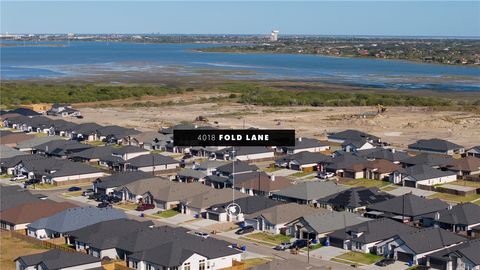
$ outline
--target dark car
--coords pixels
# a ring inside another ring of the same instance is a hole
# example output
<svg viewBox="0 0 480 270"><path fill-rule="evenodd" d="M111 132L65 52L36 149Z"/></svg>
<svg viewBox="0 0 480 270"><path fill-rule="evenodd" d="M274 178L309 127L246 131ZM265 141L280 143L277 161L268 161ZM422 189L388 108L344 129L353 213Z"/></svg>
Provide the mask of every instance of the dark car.
<svg viewBox="0 0 480 270"><path fill-rule="evenodd" d="M82 192L82 196L88 197L94 194L94 193L93 189L88 189Z"/></svg>
<svg viewBox="0 0 480 270"><path fill-rule="evenodd" d="M308 243L309 242L305 239L299 239L297 240L292 244L290 248L293 249L297 248L300 249L306 247L307 247Z"/></svg>
<svg viewBox="0 0 480 270"><path fill-rule="evenodd" d="M107 201L109 197L106 195L100 195L96 197L95 200L95 201L100 202L102 202Z"/></svg>
<svg viewBox="0 0 480 270"><path fill-rule="evenodd" d="M255 230L253 226L246 226L244 227L239 229L234 233L238 235L242 235L244 234L253 232Z"/></svg>
<svg viewBox="0 0 480 270"><path fill-rule="evenodd" d="M27 185L31 185L35 184L40 183L40 180L36 179L31 179L27 181L23 184Z"/></svg>
<svg viewBox="0 0 480 270"><path fill-rule="evenodd" d="M109 204L111 203L106 202L102 202L98 204L97 207L100 208L105 208L111 205Z"/></svg>
<svg viewBox="0 0 480 270"><path fill-rule="evenodd" d="M107 201L111 203L117 203L121 201L122 200L118 197L114 196L110 196Z"/></svg>
<svg viewBox="0 0 480 270"><path fill-rule="evenodd" d="M150 209L154 209L155 207L155 205L153 204L143 204L139 205L136 209L138 211L144 211Z"/></svg>
<svg viewBox="0 0 480 270"><path fill-rule="evenodd" d="M73 186L69 188L68 189L69 192L79 191L82 189L79 187Z"/></svg>
<svg viewBox="0 0 480 270"><path fill-rule="evenodd" d="M389 258L385 258L375 263L375 265L383 267L387 266L394 263L396 261L393 259Z"/></svg>

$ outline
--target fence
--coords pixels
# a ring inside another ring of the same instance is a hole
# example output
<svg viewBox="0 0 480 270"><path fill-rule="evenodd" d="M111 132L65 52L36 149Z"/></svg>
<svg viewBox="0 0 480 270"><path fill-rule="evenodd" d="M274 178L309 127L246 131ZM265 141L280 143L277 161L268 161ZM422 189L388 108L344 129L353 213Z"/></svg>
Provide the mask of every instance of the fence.
<svg viewBox="0 0 480 270"><path fill-rule="evenodd" d="M6 230L1 228L0 232L3 234L7 234L8 236L16 238L27 242L34 245L40 246L47 249L59 249L68 252L76 252L76 250L68 247L58 245L47 241L43 241L26 235L15 231Z"/></svg>

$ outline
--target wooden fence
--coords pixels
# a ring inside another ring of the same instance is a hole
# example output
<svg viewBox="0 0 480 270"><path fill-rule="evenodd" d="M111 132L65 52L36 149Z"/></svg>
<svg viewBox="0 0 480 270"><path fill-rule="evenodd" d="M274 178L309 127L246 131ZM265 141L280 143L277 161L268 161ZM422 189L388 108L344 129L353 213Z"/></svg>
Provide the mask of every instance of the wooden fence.
<svg viewBox="0 0 480 270"><path fill-rule="evenodd" d="M8 236L23 240L31 244L35 245L40 246L47 249L60 249L67 252L76 252L76 250L75 249L64 246L59 245L46 241L40 240L36 238L23 234L19 232L9 230L1 229L0 232L3 234L7 234Z"/></svg>

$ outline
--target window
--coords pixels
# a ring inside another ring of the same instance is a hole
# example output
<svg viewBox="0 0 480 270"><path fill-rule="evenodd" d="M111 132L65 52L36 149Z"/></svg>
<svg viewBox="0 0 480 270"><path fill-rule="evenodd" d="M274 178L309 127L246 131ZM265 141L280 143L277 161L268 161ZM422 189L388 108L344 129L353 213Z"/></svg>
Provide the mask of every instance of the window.
<svg viewBox="0 0 480 270"><path fill-rule="evenodd" d="M189 262L185 263L184 262L183 270L191 270L191 263Z"/></svg>
<svg viewBox="0 0 480 270"><path fill-rule="evenodd" d="M137 269L138 267L138 262L136 261L131 261L132 267L133 268Z"/></svg>
<svg viewBox="0 0 480 270"><path fill-rule="evenodd" d="M154 266L153 268L152 265L148 264L147 264L147 270L155 270Z"/></svg>
<svg viewBox="0 0 480 270"><path fill-rule="evenodd" d="M205 259L201 259L203 260L199 260L199 270L205 270Z"/></svg>

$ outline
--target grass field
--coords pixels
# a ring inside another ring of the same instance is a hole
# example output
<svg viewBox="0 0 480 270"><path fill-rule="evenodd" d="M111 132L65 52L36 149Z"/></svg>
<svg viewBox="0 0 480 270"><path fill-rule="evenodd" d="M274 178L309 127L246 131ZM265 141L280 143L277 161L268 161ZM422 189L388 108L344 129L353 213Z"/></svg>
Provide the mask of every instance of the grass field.
<svg viewBox="0 0 480 270"><path fill-rule="evenodd" d="M439 199L450 202L461 203L470 202L477 199L480 199L480 195L476 194L477 195L465 196L460 196L451 194L443 193L438 192L438 193L432 195L427 198L432 199L437 198Z"/></svg>
<svg viewBox="0 0 480 270"><path fill-rule="evenodd" d="M243 261L245 269L252 268L252 267L268 263L271 260L264 258L253 258L251 259L247 259Z"/></svg>
<svg viewBox="0 0 480 270"><path fill-rule="evenodd" d="M278 167L270 166L265 168L264 167L263 171L268 172L272 172L277 171L283 168Z"/></svg>
<svg viewBox="0 0 480 270"><path fill-rule="evenodd" d="M390 182L378 180L364 179L365 178L357 179L352 179L342 178L337 182L340 184L346 185L354 187L361 187L359 186L366 187L383 187L391 184Z"/></svg>
<svg viewBox="0 0 480 270"><path fill-rule="evenodd" d="M288 176L291 177L295 177L297 178L304 177L311 174L315 174L315 172L306 172L301 171L294 173Z"/></svg>
<svg viewBox="0 0 480 270"><path fill-rule="evenodd" d="M151 216L155 218L169 218L174 216L178 214L179 214L179 212L175 210L171 209L170 210L162 211L162 212L150 215L148 216Z"/></svg>
<svg viewBox="0 0 480 270"><path fill-rule="evenodd" d="M138 206L138 204L127 202L123 202L115 205L113 206L120 208L127 210L135 210Z"/></svg>
<svg viewBox="0 0 480 270"><path fill-rule="evenodd" d="M357 263L363 265L369 265L374 263L382 259L383 257L368 253L353 252L350 252L343 254L336 257L331 260L347 264L352 264L351 262Z"/></svg>
<svg viewBox="0 0 480 270"><path fill-rule="evenodd" d="M20 256L33 254L42 252L47 250L45 248L31 244L23 240L11 237L6 233L0 233L0 269L5 270L12 270L16 269L15 264L13 261L16 258Z"/></svg>
<svg viewBox="0 0 480 270"><path fill-rule="evenodd" d="M251 234L243 238L248 238L261 241L270 243L273 245L277 245L284 242L290 242L291 237L289 236L284 235L280 234L276 235L270 234L263 232L260 232Z"/></svg>
<svg viewBox="0 0 480 270"><path fill-rule="evenodd" d="M480 182L467 181L463 180L457 180L457 181L449 183L448 184L463 186L470 187L480 188Z"/></svg>

